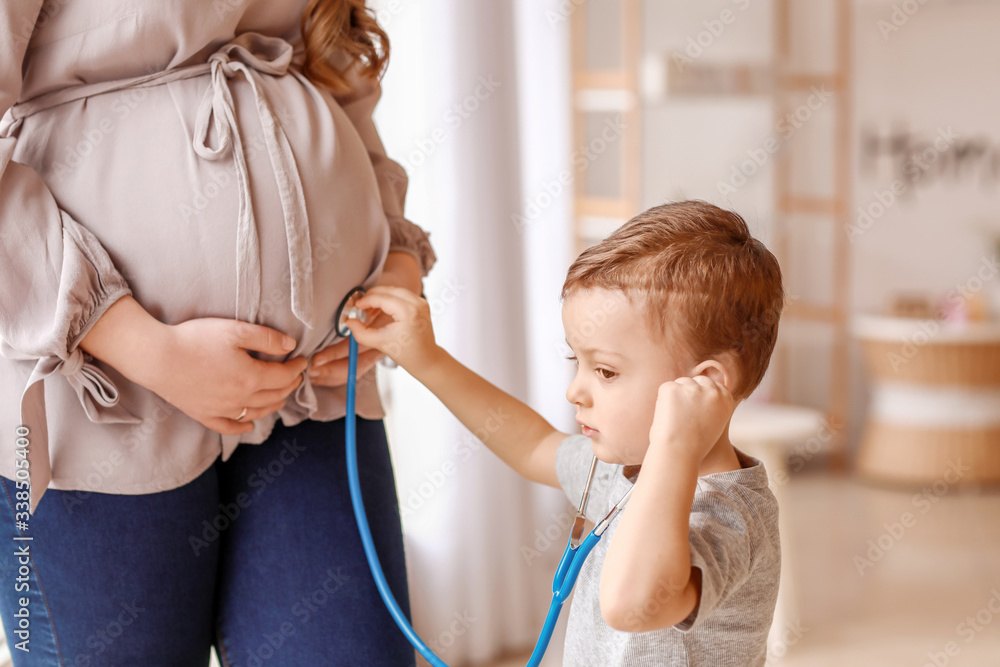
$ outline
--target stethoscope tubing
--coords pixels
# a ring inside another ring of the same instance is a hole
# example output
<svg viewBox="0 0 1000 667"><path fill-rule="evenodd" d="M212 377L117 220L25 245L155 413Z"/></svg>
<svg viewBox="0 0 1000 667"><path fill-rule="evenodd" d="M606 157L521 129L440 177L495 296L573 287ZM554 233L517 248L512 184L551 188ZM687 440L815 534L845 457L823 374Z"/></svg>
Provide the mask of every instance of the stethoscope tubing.
<svg viewBox="0 0 1000 667"><path fill-rule="evenodd" d="M410 625L389 587L379 560L365 512L361 493L357 459L355 406L357 359L358 354L356 338L349 336L349 373L345 421L345 445L350 495L364 550L377 588L389 612L396 624L414 647L435 667L448 667L423 641Z"/></svg>
<svg viewBox="0 0 1000 667"><path fill-rule="evenodd" d="M580 571L588 555L600 539L600 535L596 534L592 531L576 549L570 543L564 552L553 581L553 598L546 619L528 663L528 667L534 667L540 664L553 634L563 605L570 596Z"/></svg>
<svg viewBox="0 0 1000 667"><path fill-rule="evenodd" d="M358 343L347 328L341 333L349 338L349 355L345 423L345 449L350 496L362 543L376 587L394 621L414 648L434 667L449 667L424 642L414 630L396 600L389 587L379 560L365 512L359 477L356 440L356 403ZM599 541L612 516L619 511L627 500L627 494L616 507L577 547L573 547L572 537L561 559L553 580L553 598L534 650L526 667L538 667L551 639L563 605L570 595L586 558ZM350 295L342 303L337 315L338 330L342 311Z"/></svg>

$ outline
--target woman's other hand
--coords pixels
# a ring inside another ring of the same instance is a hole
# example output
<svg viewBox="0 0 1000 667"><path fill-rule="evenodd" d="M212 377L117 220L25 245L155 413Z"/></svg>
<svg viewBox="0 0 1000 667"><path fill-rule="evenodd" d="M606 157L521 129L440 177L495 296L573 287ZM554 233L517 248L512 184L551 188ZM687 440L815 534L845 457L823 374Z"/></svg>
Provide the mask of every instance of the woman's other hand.
<svg viewBox="0 0 1000 667"><path fill-rule="evenodd" d="M209 429L224 434L240 434L253 430L252 422L281 408L289 394L299 385L308 362L301 357L281 362L268 362L256 359L247 352L255 351L273 355L286 355L295 347L295 340L278 331L261 325L220 318L201 318L167 326L149 315L130 295L117 300L98 320L80 343L80 347L96 358L109 364L129 379L149 389ZM245 407L247 413L237 421Z"/></svg>
<svg viewBox="0 0 1000 667"><path fill-rule="evenodd" d="M349 345L349 341L345 339L318 352L313 356L309 373L311 383L318 386L338 387L347 384ZM421 269L415 257L407 252L389 252L377 287L389 286L404 288L417 296L422 290ZM357 377L362 377L381 359L385 356L381 351L362 344L359 339ZM368 312L369 327L376 328L386 325L393 321L391 317L376 309Z"/></svg>

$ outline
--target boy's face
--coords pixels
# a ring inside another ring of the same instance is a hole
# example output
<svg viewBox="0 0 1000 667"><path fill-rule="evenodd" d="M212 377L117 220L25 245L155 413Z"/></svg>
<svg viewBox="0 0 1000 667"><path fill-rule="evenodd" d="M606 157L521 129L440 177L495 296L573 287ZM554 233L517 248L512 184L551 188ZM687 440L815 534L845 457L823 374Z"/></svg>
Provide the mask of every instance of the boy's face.
<svg viewBox="0 0 1000 667"><path fill-rule="evenodd" d="M562 315L567 342L577 360L576 374L567 391L567 399L576 407L576 417L586 435L591 438L594 454L604 462L628 465L641 464L649 443L649 438L659 385L689 374L695 366L679 346L654 340L641 314L621 292L590 288L574 290L564 301Z"/></svg>

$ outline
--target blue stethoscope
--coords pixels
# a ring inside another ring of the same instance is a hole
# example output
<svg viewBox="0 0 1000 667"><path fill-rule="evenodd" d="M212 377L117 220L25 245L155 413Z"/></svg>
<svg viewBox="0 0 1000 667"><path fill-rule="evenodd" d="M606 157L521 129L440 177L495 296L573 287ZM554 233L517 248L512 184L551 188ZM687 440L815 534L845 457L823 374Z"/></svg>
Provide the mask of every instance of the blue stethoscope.
<svg viewBox="0 0 1000 667"><path fill-rule="evenodd" d="M378 590L394 621L413 646L433 667L449 667L422 640L415 632L390 591L377 555L364 508L360 486L356 447L355 403L358 344L345 323L348 317L364 320L364 311L353 307L354 300L366 291L358 286L350 291L337 309L337 331L341 336L349 339L349 361L345 423L346 455L348 477L351 500L367 560ZM586 537L582 539L585 521L584 515L597 463L594 457L570 538L553 579L553 597L546 619L527 667L538 667L549 643L563 605L570 595L584 562L612 521L624 508L634 487L630 487L620 500Z"/></svg>

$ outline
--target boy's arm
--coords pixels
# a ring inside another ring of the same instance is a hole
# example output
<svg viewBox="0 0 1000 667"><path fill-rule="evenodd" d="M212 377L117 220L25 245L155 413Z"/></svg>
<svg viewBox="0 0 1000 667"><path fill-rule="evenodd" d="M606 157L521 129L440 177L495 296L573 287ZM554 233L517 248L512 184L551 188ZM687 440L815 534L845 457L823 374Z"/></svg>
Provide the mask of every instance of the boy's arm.
<svg viewBox="0 0 1000 667"><path fill-rule="evenodd" d="M395 287L377 286L368 291L356 304L363 309L378 309L392 318L392 322L377 328L370 328L354 318L346 323L359 343L378 349L394 360L427 388L478 438L508 465L528 480L559 488L555 466L557 447L568 434L559 432L536 412L522 402L493 385L457 361L435 343L427 301L408 290Z"/></svg>
<svg viewBox="0 0 1000 667"><path fill-rule="evenodd" d="M407 370L424 385L478 438L508 465L526 479L558 488L559 484L556 474L556 452L560 443L568 435L557 430L527 405L495 386L457 361L444 349L436 346L436 353L424 363Z"/></svg>
<svg viewBox="0 0 1000 667"><path fill-rule="evenodd" d="M651 443L631 497L609 547L601 575L600 604L604 620L617 631L646 632L676 625L689 616L699 603L700 587L692 569L689 542L689 520L697 479L698 462L691 457L686 460L669 459L666 448Z"/></svg>
<svg viewBox="0 0 1000 667"><path fill-rule="evenodd" d="M600 588L600 606L606 622L614 629L640 633L672 626L684 621L698 606L701 598L701 570L692 567L689 539L690 518L700 463L722 435L733 409L733 398L725 387L702 375L694 378L680 378L660 385L650 436L650 445L643 459L641 472L608 550L602 572Z"/></svg>

